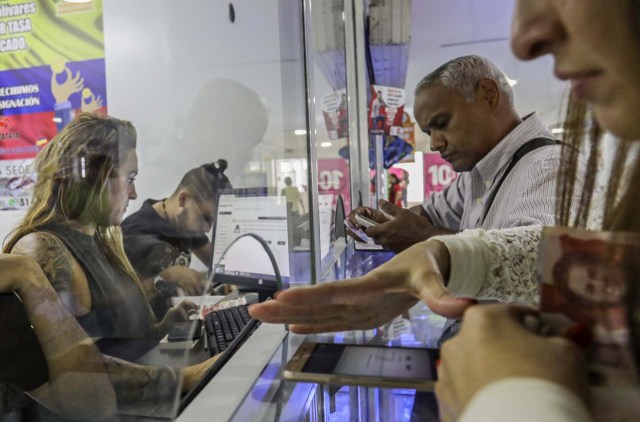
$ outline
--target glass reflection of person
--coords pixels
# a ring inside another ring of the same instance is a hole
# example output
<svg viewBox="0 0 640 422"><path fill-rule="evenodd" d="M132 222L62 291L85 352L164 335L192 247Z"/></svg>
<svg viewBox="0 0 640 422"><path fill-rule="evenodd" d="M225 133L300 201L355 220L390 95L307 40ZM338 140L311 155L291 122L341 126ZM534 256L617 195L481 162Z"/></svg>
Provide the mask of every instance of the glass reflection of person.
<svg viewBox="0 0 640 422"><path fill-rule="evenodd" d="M220 160L216 163L209 163L192 169L186 172L171 195L161 200L147 199L139 210L126 217L122 224L125 250L139 274L148 274L141 269L149 266L142 255L132 253L136 245L136 240L143 236L150 236L154 239L168 244L177 251L178 255L169 266L150 276L159 276L168 286L179 287L188 295L197 295L202 294L207 278L199 271L189 268L194 254L206 267L210 267L214 249L208 237L216 220L218 195L224 190L232 187L224 172L227 166L226 160ZM156 291L150 284L149 280L144 280L148 291Z"/></svg>
<svg viewBox="0 0 640 422"><path fill-rule="evenodd" d="M304 212L304 204L302 198L298 189L296 186L293 186L293 182L291 178L287 176L284 180L285 184L285 188L282 189L281 194L283 196L285 196L287 204L291 204L291 212L296 215L299 215Z"/></svg>
<svg viewBox="0 0 640 422"><path fill-rule="evenodd" d="M101 352L114 354L105 357L109 374L115 387L119 405L135 405L145 398L174 398L180 383L180 371L167 368L149 367L134 365L118 358L131 352L133 347L152 344L166 334L175 321L185 320L195 305L186 303L173 308L160 323L155 320L136 274L124 253L120 225L129 200L136 198L135 179L138 171L136 149L136 130L130 122L99 115L84 113L78 116L44 148L34 164L38 177L33 193L34 199L24 218L8 239L4 251L32 256L38 262L55 290L90 336L111 339L123 339L115 348L104 348L100 342ZM214 359L185 369L183 373L183 389L191 388Z"/></svg>

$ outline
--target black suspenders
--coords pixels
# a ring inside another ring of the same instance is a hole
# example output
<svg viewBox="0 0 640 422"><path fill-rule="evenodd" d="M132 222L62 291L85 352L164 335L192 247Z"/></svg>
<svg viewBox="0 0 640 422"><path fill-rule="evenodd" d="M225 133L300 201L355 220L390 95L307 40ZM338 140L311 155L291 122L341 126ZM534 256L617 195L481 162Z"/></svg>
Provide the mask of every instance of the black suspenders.
<svg viewBox="0 0 640 422"><path fill-rule="evenodd" d="M517 164L519 160L530 152L542 147L547 146L561 144L558 140L541 137L529 141L523 145L514 153L513 157L504 173L493 189L489 197L486 202L485 207L484 215L482 219L483 224L490 210L496 196L502 184L513 168Z"/></svg>

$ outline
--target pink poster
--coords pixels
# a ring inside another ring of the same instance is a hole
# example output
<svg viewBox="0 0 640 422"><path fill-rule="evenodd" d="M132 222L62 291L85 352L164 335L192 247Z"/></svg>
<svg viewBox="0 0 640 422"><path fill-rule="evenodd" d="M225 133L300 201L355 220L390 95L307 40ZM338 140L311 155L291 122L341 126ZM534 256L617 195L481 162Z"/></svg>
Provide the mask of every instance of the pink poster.
<svg viewBox="0 0 640 422"><path fill-rule="evenodd" d="M457 178L457 174L449 163L443 159L441 157L439 153L423 153L424 194L425 198L429 196L433 192L440 192Z"/></svg>
<svg viewBox="0 0 640 422"><path fill-rule="evenodd" d="M349 213L351 209L350 198L349 168L347 161L341 158L335 159L322 159L318 160L318 184L319 194L334 194L334 208L338 195L342 196L346 213Z"/></svg>

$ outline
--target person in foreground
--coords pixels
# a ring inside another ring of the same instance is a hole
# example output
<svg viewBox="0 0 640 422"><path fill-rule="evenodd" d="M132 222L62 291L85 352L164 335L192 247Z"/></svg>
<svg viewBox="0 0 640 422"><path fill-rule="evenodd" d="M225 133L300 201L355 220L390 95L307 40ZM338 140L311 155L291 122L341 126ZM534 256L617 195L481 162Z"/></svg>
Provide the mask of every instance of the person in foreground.
<svg viewBox="0 0 640 422"><path fill-rule="evenodd" d="M192 387L217 357L182 370L165 367L142 366L131 363L133 350L139 356L159 341L176 321L185 321L195 304L185 303L173 308L160 323L154 317L138 277L124 253L120 225L129 200L137 198L134 181L138 171L136 150L137 134L131 122L97 114L81 113L54 138L37 157L34 165L38 176L33 195L34 199L23 220L7 240L3 251L33 257L39 264L53 288L89 336L102 339L96 344L104 356L106 371L114 387L119 410L127 406L139 409L146 403L152 406L168 399L174 399L181 385L186 392ZM8 326L2 340L19 338L24 334L18 330L25 325L18 319L15 324ZM38 374L38 379L46 382L47 374Z"/></svg>
<svg viewBox="0 0 640 422"><path fill-rule="evenodd" d="M442 379L437 388L441 411L451 419L474 420L508 420L512 418L534 420L631 420L637 418L640 403L637 379L640 362L640 306L637 281L638 265L632 262L627 269L625 298L627 309L625 324L629 333L627 338L635 370L632 376L636 381L632 391L619 386L610 386L604 391L595 388L587 389L587 373L584 356L567 339L542 337L531 334L522 324L524 313L532 311L513 307L468 309L460 335L444 345L442 363L438 372ZM595 123L621 139L616 158L624 159L631 143L640 140L640 122L637 117L640 98L640 2L632 0L606 4L597 0L539 1L518 0L512 26L512 47L515 54L524 61L550 53L555 59L554 73L561 79L571 81L572 101L583 101L592 107ZM640 228L639 209L637 198L640 187L640 160L631 159L631 177L618 202L614 193L607 200L603 224L604 230L633 232L637 242ZM570 107L565 127L581 134L585 126L581 110ZM615 187L619 182L619 169L624 161L617 161L609 182ZM495 408L496 402L507 403L519 396L519 406L505 406L499 411Z"/></svg>
<svg viewBox="0 0 640 422"><path fill-rule="evenodd" d="M424 242L413 247L363 278L282 292L271 302L250 307L250 314L266 321L290 322L292 331L305 332L372 327L393 317L420 299L440 314L465 312L465 322L459 335L444 345L436 390L443 419L478 420L583 421L592 417L603 420L614 416L597 407L619 408L619 414L631 417L639 413L622 409L637 406L637 388L630 392L610 389L594 403L590 400L584 354L566 338L537 336L523 325L526 315L535 314L534 309L503 305L473 306L466 300L458 301L456 296L496 297L511 300L528 295L538 295L533 271L540 228L520 228L494 231L474 230L451 238ZM640 105L640 2L636 0L607 3L596 0L518 0L514 19L512 47L517 56L528 61L546 53L555 56L555 76L571 81L573 99L569 106L565 126L565 153L572 157L588 135L590 154L586 171L595 174L598 141L601 127L620 138L610 179L607 184L607 200L603 211L601 228L639 232L640 224L637 198L640 193L640 161L632 159L628 185L622 187L620 171L627 157L631 141L640 140L640 123L636 115ZM569 165L560 174L559 224L585 227L589 219L589 198L597 184L594 177L582 188L580 208L575 216L569 212L577 166ZM626 322L630 332L631 354L637 369L640 362L639 288L632 276L626 279L628 310ZM475 276L473 266L485 265L479 276L488 279L464 290L465 282L456 281L454 274ZM587 107L592 108L597 124L590 124L585 118ZM466 250L473 264L466 264L460 250ZM452 292L452 282L458 289Z"/></svg>

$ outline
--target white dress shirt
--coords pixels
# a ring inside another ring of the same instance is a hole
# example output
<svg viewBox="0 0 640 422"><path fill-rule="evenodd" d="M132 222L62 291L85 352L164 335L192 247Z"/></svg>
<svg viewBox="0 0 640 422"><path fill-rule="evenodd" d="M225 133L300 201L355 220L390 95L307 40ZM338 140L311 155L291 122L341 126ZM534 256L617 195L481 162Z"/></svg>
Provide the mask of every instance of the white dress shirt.
<svg viewBox="0 0 640 422"><path fill-rule="evenodd" d="M502 177L517 150L528 141L541 137L553 139L555 138L536 113L525 117L523 121L506 136L469 171L463 173L449 186L442 191L431 194L422 205L435 226L455 230L461 230L477 228L503 228L532 225L551 225L555 223L556 181L561 161L561 144L541 147L528 153L514 166L501 185L485 218L485 205L493 189Z"/></svg>

